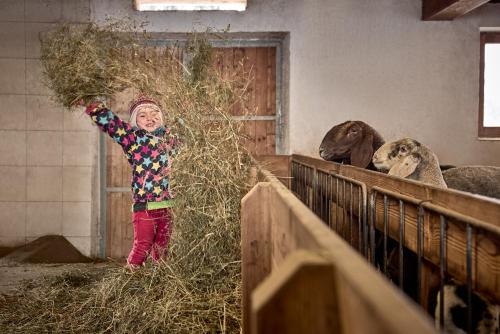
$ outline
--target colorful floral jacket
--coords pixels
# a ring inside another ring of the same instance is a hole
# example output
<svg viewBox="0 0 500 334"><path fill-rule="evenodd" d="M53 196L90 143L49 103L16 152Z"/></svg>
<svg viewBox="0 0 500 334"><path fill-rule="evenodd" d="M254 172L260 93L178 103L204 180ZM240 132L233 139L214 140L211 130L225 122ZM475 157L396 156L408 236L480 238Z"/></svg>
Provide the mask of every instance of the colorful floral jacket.
<svg viewBox="0 0 500 334"><path fill-rule="evenodd" d="M133 127L128 123L122 120L101 103L93 103L87 107L86 112L97 125L122 147L132 168L132 185L133 199L134 203L158 202L173 199L173 195L170 188L170 182L169 177L171 166L171 158L175 153L178 142L177 137L171 134L169 128L161 127L151 133L137 127Z"/></svg>

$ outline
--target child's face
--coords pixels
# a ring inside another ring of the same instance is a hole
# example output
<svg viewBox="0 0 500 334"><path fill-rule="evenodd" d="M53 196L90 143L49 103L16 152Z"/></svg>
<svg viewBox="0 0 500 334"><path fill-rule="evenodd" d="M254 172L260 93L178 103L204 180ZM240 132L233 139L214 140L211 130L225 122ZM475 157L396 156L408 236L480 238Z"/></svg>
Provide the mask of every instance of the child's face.
<svg viewBox="0 0 500 334"><path fill-rule="evenodd" d="M161 115L159 111L151 108L146 107L141 109L137 112L137 116L136 120L138 127L147 131L152 132L158 128L162 125L162 119Z"/></svg>

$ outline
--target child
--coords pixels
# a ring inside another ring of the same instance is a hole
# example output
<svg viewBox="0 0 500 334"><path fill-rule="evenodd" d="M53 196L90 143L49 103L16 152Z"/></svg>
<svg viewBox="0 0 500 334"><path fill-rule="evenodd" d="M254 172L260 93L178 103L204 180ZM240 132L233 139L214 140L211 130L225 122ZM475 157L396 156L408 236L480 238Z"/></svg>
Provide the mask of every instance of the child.
<svg viewBox="0 0 500 334"><path fill-rule="evenodd" d="M169 178L171 163L171 157L174 153L178 142L175 136L171 135L169 129L164 127L162 112L158 104L153 100L142 95L130 105L130 122L128 123L120 119L100 102L95 102L86 107L86 112L99 127L121 145L132 167L134 243L127 260L128 267L133 269L143 264L150 252L154 262L158 261L167 251L172 229L172 217L171 208L173 204L173 195L170 189Z"/></svg>

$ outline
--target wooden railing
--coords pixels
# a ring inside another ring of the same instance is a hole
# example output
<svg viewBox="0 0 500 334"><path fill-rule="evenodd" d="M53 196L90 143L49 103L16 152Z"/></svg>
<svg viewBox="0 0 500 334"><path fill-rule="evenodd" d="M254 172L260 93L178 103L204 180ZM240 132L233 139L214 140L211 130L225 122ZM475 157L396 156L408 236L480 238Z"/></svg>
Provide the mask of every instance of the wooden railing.
<svg viewBox="0 0 500 334"><path fill-rule="evenodd" d="M241 215L242 231L243 317L244 333L435 333L433 327L427 316L393 286L360 255L326 225L285 186L288 176L282 175L281 182L271 174L261 170L259 183L243 198Z"/></svg>
<svg viewBox="0 0 500 334"><path fill-rule="evenodd" d="M401 239L404 247L424 258L423 270L419 269L420 281L420 294L417 298L425 309L429 309L429 295L437 275L443 285L444 281L453 278L460 282L471 284L472 289L498 302L500 298L500 201L449 189L442 189L410 180L393 177L380 173L303 156L294 155L288 159L293 164L295 163L313 167L314 172L323 171L365 183L370 198L367 209L369 213L369 229L380 231L383 235L397 241ZM310 198L315 198L316 194L321 191L321 185L313 182L307 183L310 179L314 181L314 177L309 177L304 184L314 195ZM350 210L341 206L346 195L341 193L338 205L343 210ZM370 245L373 250L376 238L372 236ZM370 260L375 263L374 254L372 250ZM336 200L335 193L331 199Z"/></svg>

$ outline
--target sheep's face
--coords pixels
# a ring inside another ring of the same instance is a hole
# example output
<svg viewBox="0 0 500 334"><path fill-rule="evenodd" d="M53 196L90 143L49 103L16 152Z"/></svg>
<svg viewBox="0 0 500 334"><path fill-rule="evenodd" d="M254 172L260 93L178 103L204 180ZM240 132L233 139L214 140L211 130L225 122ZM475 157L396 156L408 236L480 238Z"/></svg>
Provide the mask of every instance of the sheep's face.
<svg viewBox="0 0 500 334"><path fill-rule="evenodd" d="M377 169L383 171L389 171L397 164L401 164L407 161L415 160L419 159L419 155L417 152L421 144L415 140L410 138L405 138L400 140L384 144L377 150L373 156L372 162Z"/></svg>
<svg viewBox="0 0 500 334"><path fill-rule="evenodd" d="M359 142L363 136L363 128L358 122L352 121L348 121L334 126L330 131L329 130L323 139L319 149L319 154L323 159L331 161L344 159L349 157L351 152L351 148Z"/></svg>

